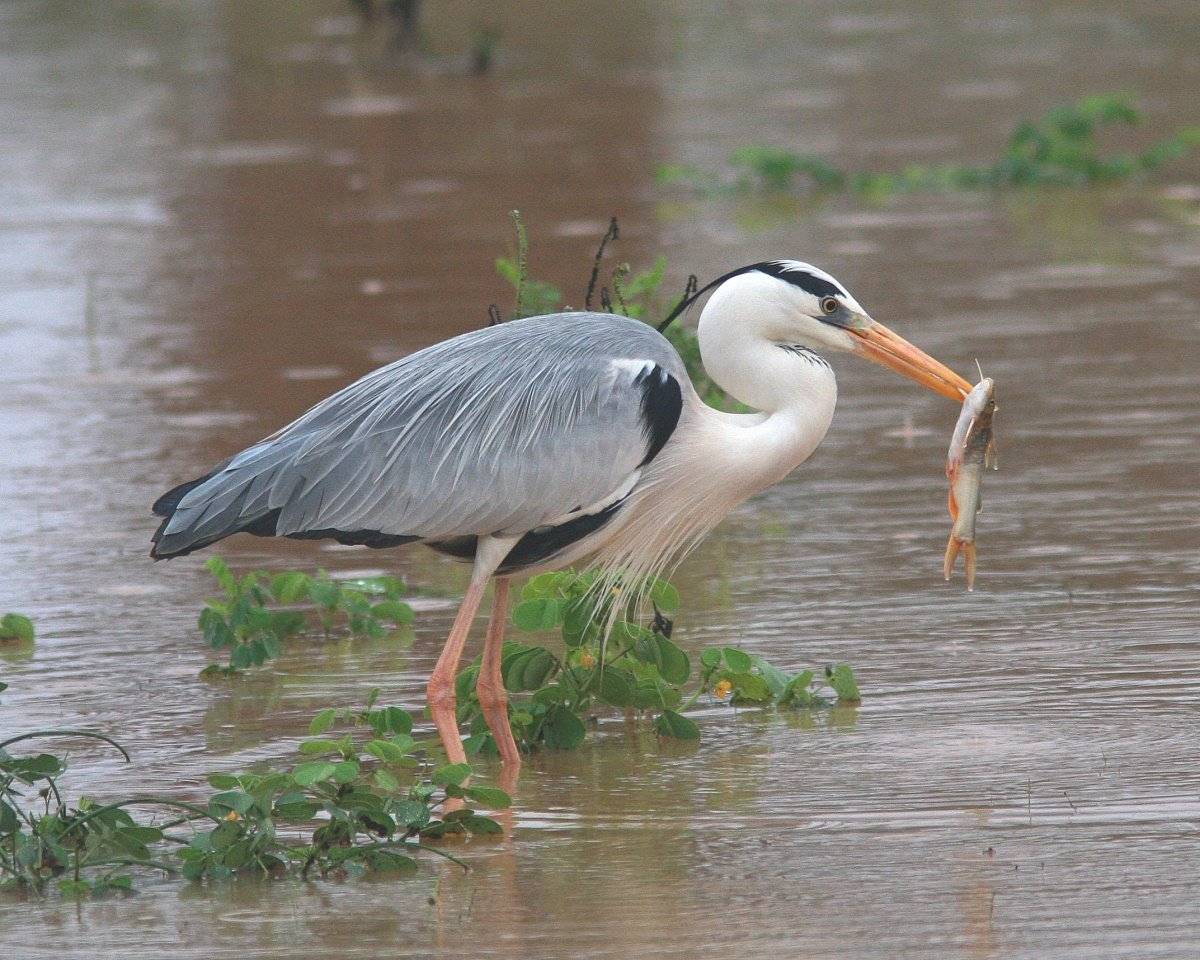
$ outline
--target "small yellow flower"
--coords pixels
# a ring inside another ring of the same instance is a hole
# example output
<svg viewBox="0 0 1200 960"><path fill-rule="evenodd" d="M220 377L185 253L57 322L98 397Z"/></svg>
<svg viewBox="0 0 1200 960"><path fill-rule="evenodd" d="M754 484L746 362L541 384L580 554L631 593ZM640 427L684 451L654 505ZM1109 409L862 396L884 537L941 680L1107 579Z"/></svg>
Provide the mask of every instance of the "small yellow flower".
<svg viewBox="0 0 1200 960"><path fill-rule="evenodd" d="M714 686L713 693L716 698L723 700L727 698L732 691L733 687L732 683L728 680L721 680Z"/></svg>
<svg viewBox="0 0 1200 960"><path fill-rule="evenodd" d="M585 668L590 668L594 666L596 662L595 657L590 652L586 650L580 653L579 661L580 665Z"/></svg>
<svg viewBox="0 0 1200 960"><path fill-rule="evenodd" d="M222 818L226 821L235 822L241 819L240 815L234 810L231 810Z"/></svg>

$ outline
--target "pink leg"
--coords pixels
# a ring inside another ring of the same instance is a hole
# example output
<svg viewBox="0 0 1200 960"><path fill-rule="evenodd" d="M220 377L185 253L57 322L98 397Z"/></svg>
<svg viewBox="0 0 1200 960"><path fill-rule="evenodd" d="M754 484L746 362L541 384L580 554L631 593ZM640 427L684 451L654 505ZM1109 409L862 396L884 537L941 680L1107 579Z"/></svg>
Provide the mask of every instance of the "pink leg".
<svg viewBox="0 0 1200 960"><path fill-rule="evenodd" d="M486 578L471 582L464 596L447 641L428 682L427 695L429 710L450 763L464 763L466 759L460 736L456 715L455 680L458 666L470 628L483 597L486 586Z"/></svg>
<svg viewBox="0 0 1200 960"><path fill-rule="evenodd" d="M506 621L509 580L506 576L494 579L494 598L483 651L481 667L476 688L477 696L486 722L500 754L504 770L512 773L514 782L521 760L508 720L507 699L501 672L501 655Z"/></svg>

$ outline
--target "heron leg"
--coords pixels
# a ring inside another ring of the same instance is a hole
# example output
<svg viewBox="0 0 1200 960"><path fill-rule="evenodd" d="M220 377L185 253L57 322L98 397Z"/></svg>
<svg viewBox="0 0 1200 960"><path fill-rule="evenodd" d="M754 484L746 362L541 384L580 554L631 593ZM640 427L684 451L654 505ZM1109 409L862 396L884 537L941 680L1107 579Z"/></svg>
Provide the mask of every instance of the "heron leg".
<svg viewBox="0 0 1200 960"><path fill-rule="evenodd" d="M494 535L478 538L472 575L444 648L430 677L427 688L427 699L430 713L450 763L466 763L466 758L459 731L456 713L455 683L458 666L472 622L482 601L488 580L495 572L519 538Z"/></svg>
<svg viewBox="0 0 1200 960"><path fill-rule="evenodd" d="M517 746L512 734L507 708L507 698L501 671L501 658L508 603L509 577L497 577L494 582L493 604L483 650L481 666L476 688L477 696L488 728L492 735L505 768L519 769L521 761Z"/></svg>
<svg viewBox="0 0 1200 960"><path fill-rule="evenodd" d="M482 601L486 585L486 578L473 579L464 596L447 640L427 685L427 700L430 713L450 763L465 763L466 759L459 732L456 713L455 680L458 666L472 622Z"/></svg>

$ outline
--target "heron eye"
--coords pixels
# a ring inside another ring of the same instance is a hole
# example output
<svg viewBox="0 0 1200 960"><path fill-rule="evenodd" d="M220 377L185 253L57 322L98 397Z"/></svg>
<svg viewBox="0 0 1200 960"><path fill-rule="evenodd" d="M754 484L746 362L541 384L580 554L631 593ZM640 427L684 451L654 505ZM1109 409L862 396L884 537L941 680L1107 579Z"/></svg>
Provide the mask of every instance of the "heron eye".
<svg viewBox="0 0 1200 960"><path fill-rule="evenodd" d="M838 300L831 296L825 297L820 301L821 308L825 314L833 314L838 310L840 305Z"/></svg>

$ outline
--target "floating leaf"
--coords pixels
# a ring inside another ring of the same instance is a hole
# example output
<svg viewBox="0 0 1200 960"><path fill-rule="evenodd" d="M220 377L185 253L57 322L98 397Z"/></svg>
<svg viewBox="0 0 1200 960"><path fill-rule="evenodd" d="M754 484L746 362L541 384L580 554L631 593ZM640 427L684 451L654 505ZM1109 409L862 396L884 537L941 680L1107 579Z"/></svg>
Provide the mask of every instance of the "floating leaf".
<svg viewBox="0 0 1200 960"><path fill-rule="evenodd" d="M28 617L15 613L6 613L0 620L0 641L15 641L26 644L34 642L35 633L33 623Z"/></svg>
<svg viewBox="0 0 1200 960"><path fill-rule="evenodd" d="M660 735L683 740L698 740L700 736L699 728L691 719L673 710L667 710L654 720L654 728Z"/></svg>
<svg viewBox="0 0 1200 960"><path fill-rule="evenodd" d="M373 615L397 625L405 625L413 622L415 615L412 607L402 601L396 600L387 600L374 605L371 609Z"/></svg>
<svg viewBox="0 0 1200 960"><path fill-rule="evenodd" d="M848 664L838 664L826 669L826 678L827 682L837 695L839 701L850 703L856 703L861 700L860 693L852 670Z"/></svg>
<svg viewBox="0 0 1200 960"><path fill-rule="evenodd" d="M554 749L570 750L580 745L586 737L586 730L581 719L564 705L554 705L548 709L543 728L546 745Z"/></svg>
<svg viewBox="0 0 1200 960"><path fill-rule="evenodd" d="M511 797L505 792L497 788L479 786L481 787L467 787L464 791L466 797L485 807L493 809L502 809L511 806Z"/></svg>

